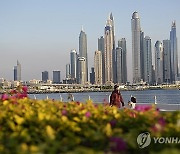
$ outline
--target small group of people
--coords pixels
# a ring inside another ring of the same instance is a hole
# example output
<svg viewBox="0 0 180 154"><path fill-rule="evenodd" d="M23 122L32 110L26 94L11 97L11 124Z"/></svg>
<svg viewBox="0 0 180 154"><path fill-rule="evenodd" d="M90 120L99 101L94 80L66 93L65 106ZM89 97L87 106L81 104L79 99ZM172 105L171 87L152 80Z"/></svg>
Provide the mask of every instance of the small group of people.
<svg viewBox="0 0 180 154"><path fill-rule="evenodd" d="M125 105L124 101L120 92L120 88L117 84L116 86L115 84L114 89L110 97L110 106L115 106L119 108L124 107L125 107ZM131 97L131 101L128 102L128 108L133 109L135 108L136 102L136 98L135 97Z"/></svg>

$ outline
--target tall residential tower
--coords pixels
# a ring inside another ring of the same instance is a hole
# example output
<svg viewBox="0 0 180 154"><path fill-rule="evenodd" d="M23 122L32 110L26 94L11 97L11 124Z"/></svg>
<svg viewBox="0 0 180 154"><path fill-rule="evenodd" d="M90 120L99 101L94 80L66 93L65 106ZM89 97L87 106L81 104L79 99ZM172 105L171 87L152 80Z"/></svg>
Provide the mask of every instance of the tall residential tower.
<svg viewBox="0 0 180 154"><path fill-rule="evenodd" d="M156 84L162 84L163 80L163 47L162 42L158 41L156 41L155 46L155 74Z"/></svg>
<svg viewBox="0 0 180 154"><path fill-rule="evenodd" d="M172 82L176 81L177 80L178 72L178 57L177 48L177 44L176 29L176 24L174 20L172 23L170 34L171 51L171 78Z"/></svg>
<svg viewBox="0 0 180 154"><path fill-rule="evenodd" d="M76 50L72 49L74 50L71 50L70 55L70 69L71 71L70 70L71 78L74 80L76 80L77 76L77 54Z"/></svg>
<svg viewBox="0 0 180 154"><path fill-rule="evenodd" d="M163 74L164 82L167 83L171 83L171 77L170 79L171 75L170 72L171 74L170 67L171 62L170 53L171 49L170 44L170 40L163 40L163 57L164 55L163 60L164 58L163 63Z"/></svg>
<svg viewBox="0 0 180 154"><path fill-rule="evenodd" d="M140 82L141 78L141 68L140 63L141 65L140 50L140 32L141 34L140 20L139 16L137 12L134 12L132 16L131 22L132 30L132 57L133 73L133 82L136 83Z"/></svg>
<svg viewBox="0 0 180 154"><path fill-rule="evenodd" d="M125 84L127 81L127 53L126 44L126 40L127 39L123 38L119 40L118 43L118 48L119 46L122 50L122 54L121 57L122 59L121 58L122 62L122 79L121 83ZM118 63L117 65L117 79L118 77ZM117 56L117 53L116 54ZM118 79L117 80L118 82Z"/></svg>
<svg viewBox="0 0 180 154"><path fill-rule="evenodd" d="M14 81L21 81L21 65L17 59L17 66L14 66Z"/></svg>
<svg viewBox="0 0 180 154"><path fill-rule="evenodd" d="M104 55L105 61L104 59L105 63L105 84L109 84L113 83L114 78L113 77L114 73L113 75L113 66L116 64L113 64L114 56L113 50L113 46L114 40L113 31L112 16L110 15L106 23L104 34L104 51L105 49Z"/></svg>
<svg viewBox="0 0 180 154"><path fill-rule="evenodd" d="M102 84L102 52L100 51L95 51L94 59L94 63L95 75L95 84L100 85Z"/></svg>
<svg viewBox="0 0 180 154"><path fill-rule="evenodd" d="M143 77L144 81L150 84L152 84L152 57L151 42L151 38L148 36L147 35L144 39L143 44L144 48L143 46L144 50L143 48L143 66L144 64L143 70L144 68L143 73Z"/></svg>
<svg viewBox="0 0 180 154"><path fill-rule="evenodd" d="M86 63L86 74L88 74L88 62L87 47L87 36L83 29L82 27L82 29L79 36L79 57L84 57L86 60L85 59ZM86 75L86 83L88 80L88 75Z"/></svg>

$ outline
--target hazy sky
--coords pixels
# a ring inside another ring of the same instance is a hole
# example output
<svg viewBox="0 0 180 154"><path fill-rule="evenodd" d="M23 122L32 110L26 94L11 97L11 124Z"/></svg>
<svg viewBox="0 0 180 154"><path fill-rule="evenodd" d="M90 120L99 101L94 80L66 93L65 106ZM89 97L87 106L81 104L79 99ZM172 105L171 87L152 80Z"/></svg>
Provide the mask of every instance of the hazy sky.
<svg viewBox="0 0 180 154"><path fill-rule="evenodd" d="M134 11L138 11L140 18L141 26L146 35L150 36L152 40L152 48L154 53L154 43L158 40L168 39L172 21L176 19L178 43L179 46L180 34L180 0L0 0L0 78L5 78L9 80L13 80L13 67L18 59L21 64L22 70L22 80L41 79L41 72L45 70L49 71L50 78L52 78L52 70L61 70L61 79L65 77L65 65L70 62L70 50L75 48L78 52L78 39L82 24L87 35L88 47L89 68L93 66L94 53L97 48L97 39L102 35L104 35L104 28L109 13L112 12L115 20L115 27L116 41L124 36L127 39L128 79L132 81L132 69L131 62L132 58L131 54L132 50L131 43L131 16ZM178 50L179 58L180 54Z"/></svg>

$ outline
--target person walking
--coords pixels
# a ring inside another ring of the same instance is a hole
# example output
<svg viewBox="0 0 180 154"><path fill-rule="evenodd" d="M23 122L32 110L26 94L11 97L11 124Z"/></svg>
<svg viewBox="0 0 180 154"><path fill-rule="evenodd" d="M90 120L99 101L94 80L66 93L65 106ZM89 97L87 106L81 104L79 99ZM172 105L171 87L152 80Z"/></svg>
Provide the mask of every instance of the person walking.
<svg viewBox="0 0 180 154"><path fill-rule="evenodd" d="M119 108L121 107L121 103L123 108L124 105L124 102L120 92L119 87L120 86L116 85L115 84L114 89L110 97L110 106L115 106Z"/></svg>

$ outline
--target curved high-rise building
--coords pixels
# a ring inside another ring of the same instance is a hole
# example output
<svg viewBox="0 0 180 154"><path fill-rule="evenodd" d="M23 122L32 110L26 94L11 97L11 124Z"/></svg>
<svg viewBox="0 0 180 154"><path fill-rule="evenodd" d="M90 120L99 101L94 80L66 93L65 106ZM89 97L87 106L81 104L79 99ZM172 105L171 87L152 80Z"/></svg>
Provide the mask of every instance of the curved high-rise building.
<svg viewBox="0 0 180 154"><path fill-rule="evenodd" d="M86 64L86 58L84 57L78 57L78 74L77 79L78 77L78 83L80 84L84 84L87 82L87 78L86 67L87 69Z"/></svg>
<svg viewBox="0 0 180 154"><path fill-rule="evenodd" d="M141 69L140 65L141 60L140 53L140 32L141 34L140 20L139 16L137 12L134 12L132 16L131 22L132 32L132 57L133 73L133 83L137 83L140 82L141 78Z"/></svg>
<svg viewBox="0 0 180 154"><path fill-rule="evenodd" d="M155 46L155 74L156 84L161 84L163 81L163 47L162 42L158 41L156 41Z"/></svg>
<svg viewBox="0 0 180 154"><path fill-rule="evenodd" d="M173 22L172 23L170 34L171 51L171 81L173 82L177 80L178 72L178 57L177 48L177 44L176 29L176 25L175 21Z"/></svg>

